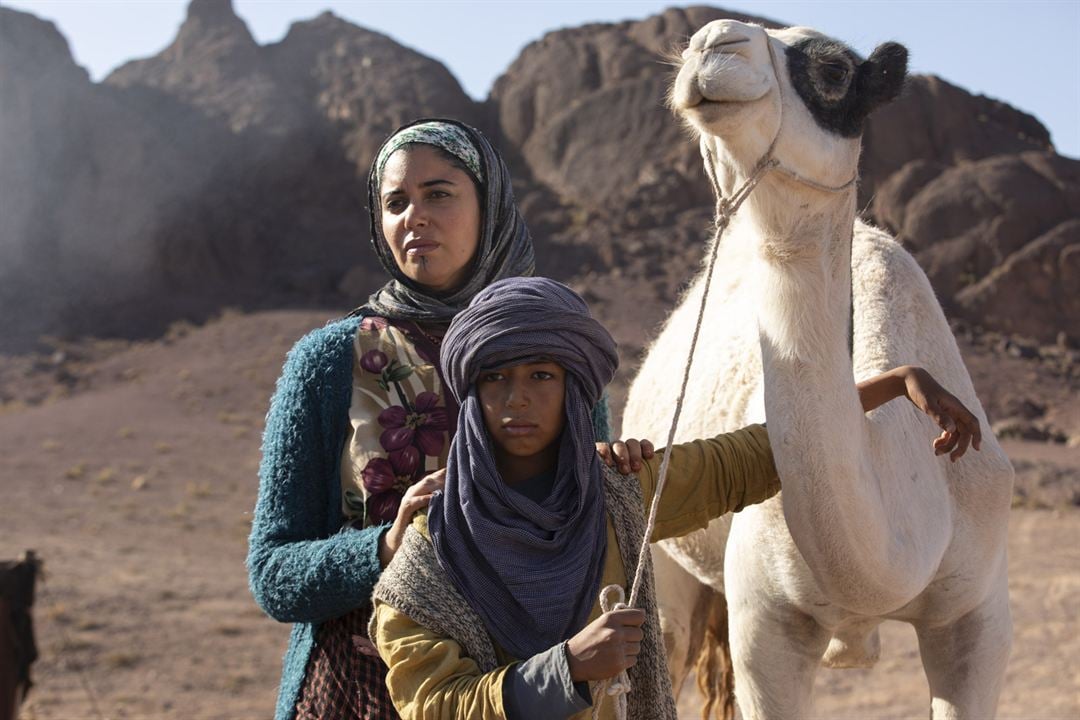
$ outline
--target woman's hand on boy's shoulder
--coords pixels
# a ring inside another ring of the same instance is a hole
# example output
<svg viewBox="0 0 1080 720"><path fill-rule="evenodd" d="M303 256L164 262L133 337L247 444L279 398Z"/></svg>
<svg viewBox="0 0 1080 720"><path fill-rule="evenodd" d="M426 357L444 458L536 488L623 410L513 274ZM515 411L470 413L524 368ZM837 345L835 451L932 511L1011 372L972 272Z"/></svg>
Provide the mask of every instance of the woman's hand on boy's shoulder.
<svg viewBox="0 0 1080 720"><path fill-rule="evenodd" d="M430 504L433 493L444 488L446 469L441 469L426 476L408 488L402 498L395 521L379 540L379 556L381 564L385 568L395 555L403 540L405 532L418 512Z"/></svg>
<svg viewBox="0 0 1080 720"><path fill-rule="evenodd" d="M616 441L610 444L601 442L596 443L597 452L602 460L607 466L612 467L622 474L641 471L643 460L651 459L655 453L654 445L648 440L628 439L624 441Z"/></svg>

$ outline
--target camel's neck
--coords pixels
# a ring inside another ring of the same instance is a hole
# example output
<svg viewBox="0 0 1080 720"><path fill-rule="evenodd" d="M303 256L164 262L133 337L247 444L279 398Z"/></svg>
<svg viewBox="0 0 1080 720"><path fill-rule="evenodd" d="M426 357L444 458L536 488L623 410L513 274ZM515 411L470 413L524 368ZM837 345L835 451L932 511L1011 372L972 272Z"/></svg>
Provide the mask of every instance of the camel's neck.
<svg viewBox="0 0 1080 720"><path fill-rule="evenodd" d="M821 585L834 599L848 599L851 609L873 610L900 602L907 587L895 587L891 566L912 577L919 572L900 567L906 560L896 557L889 502L883 498L882 484L893 480L869 459L871 439L854 380L848 340L851 300L851 242L854 220L854 197L852 191L824 202L794 204L803 212L797 217L780 218L775 210L771 219L764 204L748 216L761 247L762 279L759 318L766 413L770 437L783 487L784 515L794 540Z"/></svg>

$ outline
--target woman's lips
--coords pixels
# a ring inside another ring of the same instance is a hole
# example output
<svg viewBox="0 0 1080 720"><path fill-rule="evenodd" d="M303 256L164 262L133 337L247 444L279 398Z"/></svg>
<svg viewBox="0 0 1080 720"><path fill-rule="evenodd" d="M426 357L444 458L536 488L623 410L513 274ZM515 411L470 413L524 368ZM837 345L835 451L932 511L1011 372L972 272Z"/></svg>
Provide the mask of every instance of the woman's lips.
<svg viewBox="0 0 1080 720"><path fill-rule="evenodd" d="M513 436L520 436L527 435L537 430L538 426L534 424L526 423L510 423L502 425L502 430L507 434Z"/></svg>
<svg viewBox="0 0 1080 720"><path fill-rule="evenodd" d="M409 257L417 257L429 254L439 247L438 243L428 240L419 239L415 240L407 241L404 245L405 254Z"/></svg>

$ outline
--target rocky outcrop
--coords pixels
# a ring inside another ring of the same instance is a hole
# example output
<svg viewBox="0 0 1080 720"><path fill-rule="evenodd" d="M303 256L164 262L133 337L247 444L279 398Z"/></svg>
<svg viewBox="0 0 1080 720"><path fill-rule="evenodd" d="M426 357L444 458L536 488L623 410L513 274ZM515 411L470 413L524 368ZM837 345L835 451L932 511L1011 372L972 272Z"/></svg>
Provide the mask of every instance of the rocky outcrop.
<svg viewBox="0 0 1080 720"><path fill-rule="evenodd" d="M83 326L98 332L114 332L122 327L118 314L102 315L102 308L118 308L122 315L129 299L157 295L164 275L155 238L166 231L169 214L191 186L203 182L214 164L206 148L214 134L176 103L164 103L153 114L171 113L186 132L175 136L168 125L148 122L149 107L138 99L92 84L83 70L74 65L67 44L52 24L3 7L0 12L0 151L0 302L6 315L4 346L23 335Z"/></svg>
<svg viewBox="0 0 1080 720"><path fill-rule="evenodd" d="M865 208L882 185L910 162L920 163L919 176L923 183L929 181L928 169L934 167L942 169L964 162L974 161L998 155L1037 150L1052 150L1049 133L1037 119L1000 101L967 92L933 75L910 77L900 98L871 115L864 133L862 155L860 161L860 186L859 207Z"/></svg>
<svg viewBox="0 0 1080 720"><path fill-rule="evenodd" d="M592 211L606 211L614 215L646 206L664 209L660 217L665 220L690 207L712 203L696 143L666 108L667 87L671 80L671 59L696 29L717 18L732 18L775 26L771 21L709 7L672 8L643 21L591 25L552 32L526 47L493 87L491 100L497 109L501 131L507 143L519 149L528 171L567 203Z"/></svg>
<svg viewBox="0 0 1080 720"><path fill-rule="evenodd" d="M1080 225L1080 162L1043 151L1001 155L948 168L928 161L913 161L888 180L874 204L875 210L897 233L897 238L914 252L948 310L978 326L1027 335L1043 342L1053 342L1060 330L1080 340L1080 259L1077 230Z"/></svg>
<svg viewBox="0 0 1080 720"><path fill-rule="evenodd" d="M260 48L241 19L235 15L230 0L194 0L174 42L157 56L124 64L105 80L113 86L152 88L193 106L228 125L233 132L258 131L265 143L278 139L296 144L324 131L339 139L346 157L362 174L382 139L397 126L422 114L446 115L477 123L479 112L443 64L405 48L383 35L365 30L326 12L309 21L295 23L282 41Z"/></svg>
<svg viewBox="0 0 1080 720"><path fill-rule="evenodd" d="M958 293L956 299L960 312L972 321L1010 333L1031 337L1046 342L1065 336L1062 344L1080 340L1080 219L1072 219L1061 223L1008 257L1001 265L993 269L982 279Z"/></svg>
<svg viewBox="0 0 1080 720"><path fill-rule="evenodd" d="M328 14L294 25L281 43L258 47L228 0L195 0L174 42L158 56L125 64L100 84L91 83L54 27L27 14L0 7L0 209L0 306L17 320L0 341L2 349L24 346L43 333L143 334L174 318L204 315L228 304L251 306L333 298L351 266L376 267L368 246L365 172L379 141L394 127L416 117L443 113L479 123L480 111L442 64Z"/></svg>

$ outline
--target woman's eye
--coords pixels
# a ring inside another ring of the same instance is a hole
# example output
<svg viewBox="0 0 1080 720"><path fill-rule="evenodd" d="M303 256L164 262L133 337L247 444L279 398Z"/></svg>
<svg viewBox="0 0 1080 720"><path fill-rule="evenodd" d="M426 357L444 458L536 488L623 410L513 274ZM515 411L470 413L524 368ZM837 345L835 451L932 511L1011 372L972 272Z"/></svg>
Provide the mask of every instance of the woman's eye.
<svg viewBox="0 0 1080 720"><path fill-rule="evenodd" d="M435 190L430 193L429 198L434 199L440 199L444 198L449 197L449 193L445 191L441 190Z"/></svg>
<svg viewBox="0 0 1080 720"><path fill-rule="evenodd" d="M385 207L388 210L392 212L397 212L405 206L405 201L398 199L393 199L386 202Z"/></svg>
<svg viewBox="0 0 1080 720"><path fill-rule="evenodd" d="M533 373L534 378L541 380L551 379L555 376L551 373L546 371L537 371Z"/></svg>
<svg viewBox="0 0 1080 720"><path fill-rule="evenodd" d="M498 381L502 379L502 373L486 373L480 376L480 382L494 382Z"/></svg>

